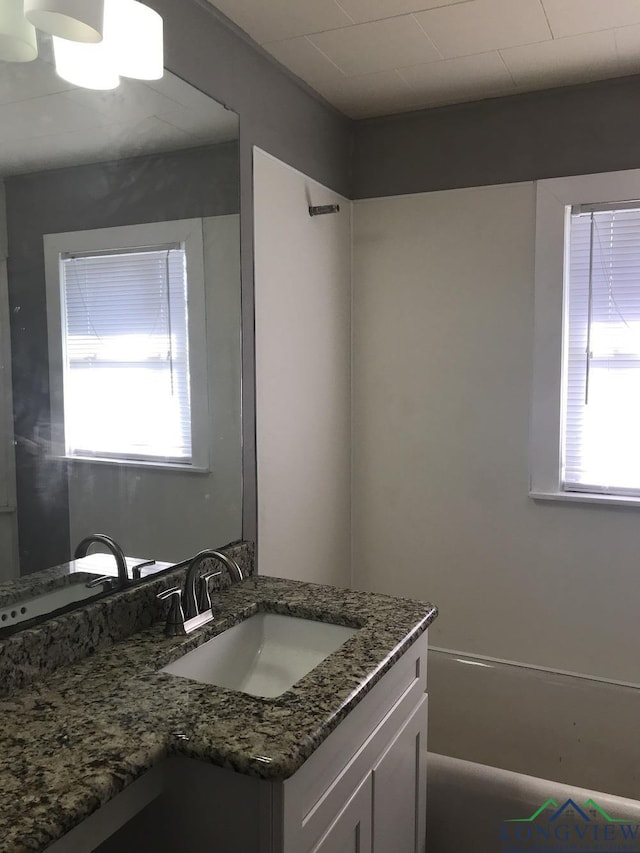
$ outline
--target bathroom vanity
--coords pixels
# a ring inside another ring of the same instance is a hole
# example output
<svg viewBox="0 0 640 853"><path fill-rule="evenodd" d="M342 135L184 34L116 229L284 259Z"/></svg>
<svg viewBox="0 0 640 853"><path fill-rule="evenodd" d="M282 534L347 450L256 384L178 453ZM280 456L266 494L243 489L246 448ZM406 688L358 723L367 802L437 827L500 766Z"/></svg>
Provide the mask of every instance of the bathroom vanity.
<svg viewBox="0 0 640 853"><path fill-rule="evenodd" d="M215 839L215 850L282 853L368 851L401 853L424 850L424 817L426 738L426 629L438 613L431 604L278 579L252 577L215 595L216 619L187 637L164 637L162 622L138 631L0 700L3 728L0 737L0 835L8 850L86 851L207 849ZM352 636L281 695L268 699L161 671L213 637L262 611L356 628Z"/></svg>

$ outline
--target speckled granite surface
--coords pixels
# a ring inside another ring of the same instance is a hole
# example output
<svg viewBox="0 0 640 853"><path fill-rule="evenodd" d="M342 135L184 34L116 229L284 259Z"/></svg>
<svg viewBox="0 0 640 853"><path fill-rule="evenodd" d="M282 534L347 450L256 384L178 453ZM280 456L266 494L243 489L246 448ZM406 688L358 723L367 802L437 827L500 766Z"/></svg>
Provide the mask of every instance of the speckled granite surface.
<svg viewBox="0 0 640 853"><path fill-rule="evenodd" d="M97 650L113 644L160 620L166 608L156 597L160 591L182 583L186 572L184 566L166 573L87 603L75 610L59 615L33 627L0 639L0 696L4 696L63 666L83 658ZM238 562L246 575L252 575L254 570L254 545L248 542L237 542L224 546L223 550ZM227 574L220 578L214 578L211 583L212 590L229 584ZM207 571L209 567L205 560L200 571Z"/></svg>
<svg viewBox="0 0 640 853"><path fill-rule="evenodd" d="M0 850L14 852L43 850L167 755L179 753L264 779L289 778L435 618L438 610L430 604L259 576L227 589L215 596L219 614L215 621L189 637L165 638L159 623L52 674L43 681L0 702ZM279 698L267 700L161 673L161 667L257 610L268 610L362 626L357 634Z"/></svg>

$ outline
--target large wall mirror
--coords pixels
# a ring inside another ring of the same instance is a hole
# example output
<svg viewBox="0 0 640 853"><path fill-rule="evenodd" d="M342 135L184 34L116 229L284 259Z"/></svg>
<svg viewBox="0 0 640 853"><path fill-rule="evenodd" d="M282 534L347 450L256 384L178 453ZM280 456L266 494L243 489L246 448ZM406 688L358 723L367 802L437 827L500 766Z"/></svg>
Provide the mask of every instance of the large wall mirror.
<svg viewBox="0 0 640 853"><path fill-rule="evenodd" d="M96 531L114 537L127 555L170 562L183 561L202 548L219 546L241 536L242 502L240 262L238 116L167 71L162 81L123 81L116 91L98 92L73 87L58 77L45 50L41 58L29 63L0 63L0 375L2 439L0 450L0 581L5 582L69 561L79 540Z"/></svg>

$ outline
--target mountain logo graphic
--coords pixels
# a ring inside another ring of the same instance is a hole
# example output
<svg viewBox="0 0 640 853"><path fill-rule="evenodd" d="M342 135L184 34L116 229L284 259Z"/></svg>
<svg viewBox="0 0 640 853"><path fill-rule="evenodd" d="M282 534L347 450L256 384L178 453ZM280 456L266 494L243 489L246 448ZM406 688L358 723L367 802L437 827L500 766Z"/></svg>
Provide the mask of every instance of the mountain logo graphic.
<svg viewBox="0 0 640 853"><path fill-rule="evenodd" d="M529 818L507 819L504 823L534 823L542 814L551 823L564 816L566 811L573 812L572 817L581 819L586 822L596 821L604 819L608 823L628 824L628 819L620 819L611 817L604 809L591 798L586 801L581 808L571 797L560 805L552 798L548 798ZM551 809L555 810L549 815L544 813Z"/></svg>

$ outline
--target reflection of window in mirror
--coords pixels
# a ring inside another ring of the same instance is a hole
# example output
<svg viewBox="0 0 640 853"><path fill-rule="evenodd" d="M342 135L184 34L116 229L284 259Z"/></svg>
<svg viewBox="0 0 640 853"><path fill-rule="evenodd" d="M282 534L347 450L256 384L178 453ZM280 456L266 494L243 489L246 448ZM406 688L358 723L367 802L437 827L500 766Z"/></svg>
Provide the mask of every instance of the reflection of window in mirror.
<svg viewBox="0 0 640 853"><path fill-rule="evenodd" d="M44 236L48 309L53 452L64 457L122 464L167 466L195 470L208 470L207 432L208 403L191 389L207 387L202 222L197 219L48 235Z"/></svg>

